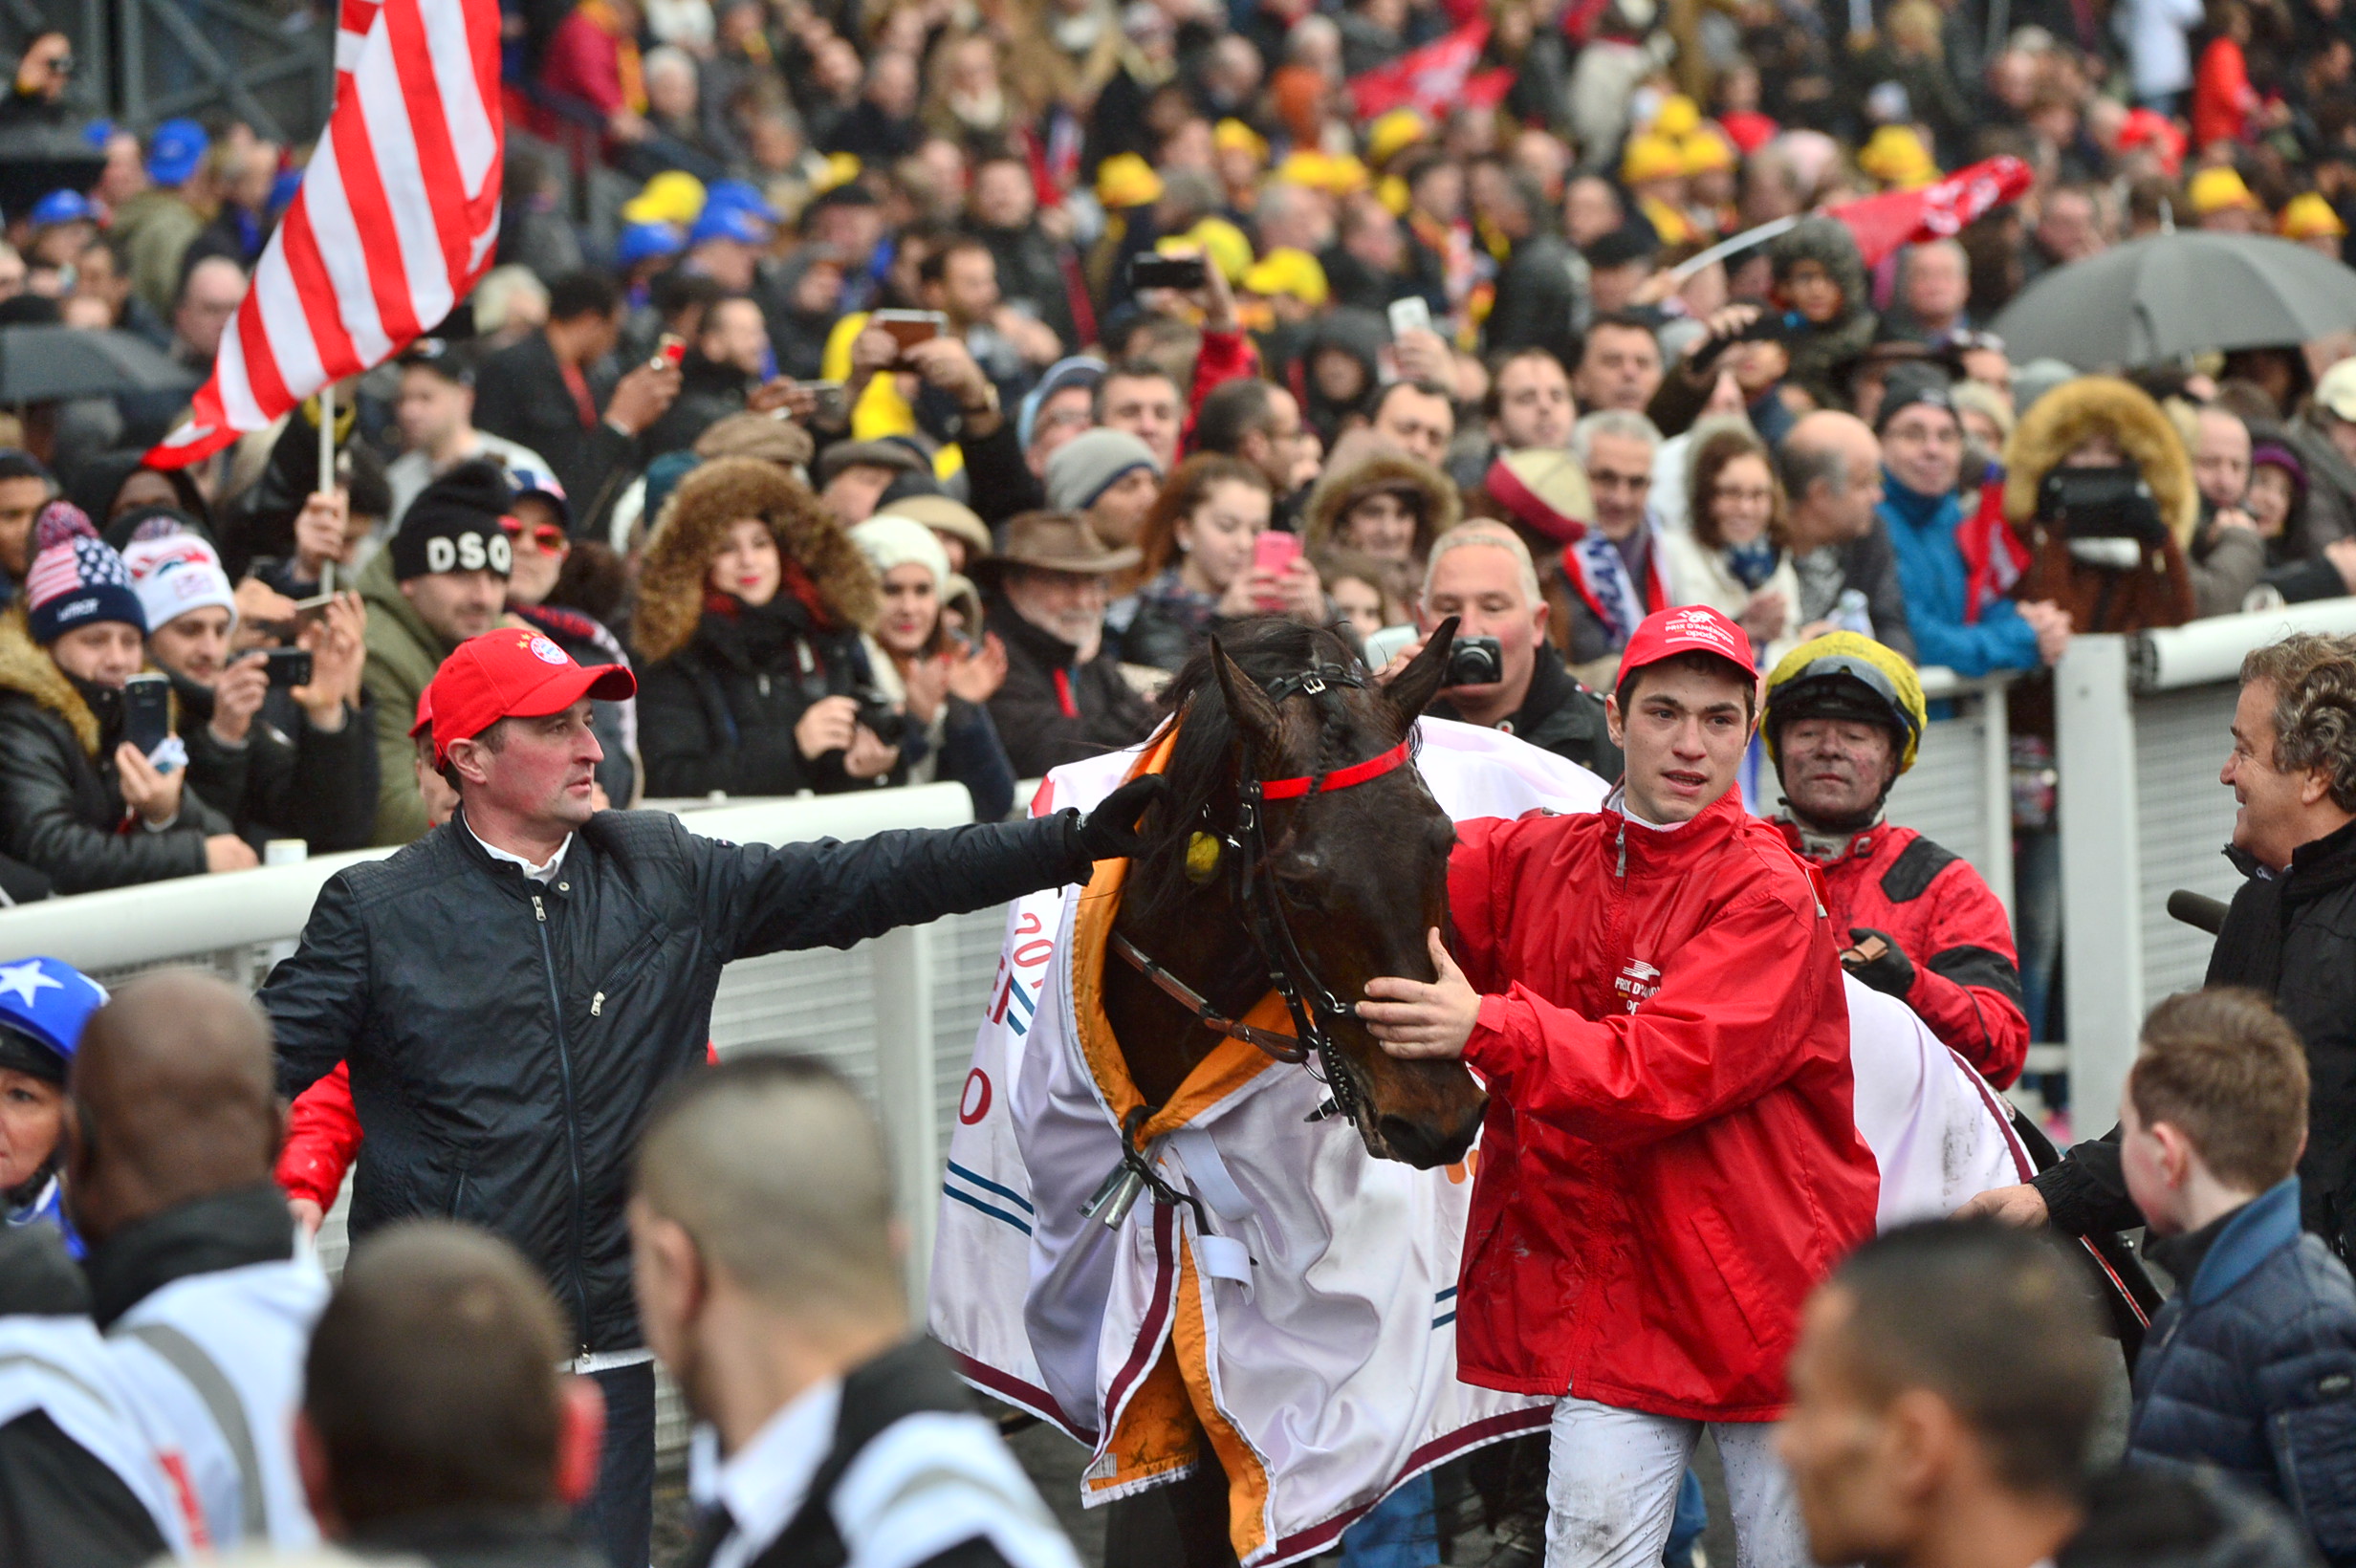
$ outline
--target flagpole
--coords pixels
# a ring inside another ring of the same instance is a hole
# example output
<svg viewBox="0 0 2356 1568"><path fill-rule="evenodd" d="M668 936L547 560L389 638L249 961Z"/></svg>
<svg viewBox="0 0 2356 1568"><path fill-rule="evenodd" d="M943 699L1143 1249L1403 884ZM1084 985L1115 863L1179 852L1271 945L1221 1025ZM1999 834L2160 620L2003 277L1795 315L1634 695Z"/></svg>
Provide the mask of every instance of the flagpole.
<svg viewBox="0 0 2356 1568"><path fill-rule="evenodd" d="M1677 265L1671 272L1672 278L1680 284L1713 262L1786 232L1800 222L1800 216L1794 215L1773 220L1720 242Z"/></svg>
<svg viewBox="0 0 2356 1568"><path fill-rule="evenodd" d="M331 494L335 487L335 382L332 379L321 385L318 395L319 416L318 447L318 491ZM322 594L333 594L335 590L335 562L332 557L322 564L319 587Z"/></svg>

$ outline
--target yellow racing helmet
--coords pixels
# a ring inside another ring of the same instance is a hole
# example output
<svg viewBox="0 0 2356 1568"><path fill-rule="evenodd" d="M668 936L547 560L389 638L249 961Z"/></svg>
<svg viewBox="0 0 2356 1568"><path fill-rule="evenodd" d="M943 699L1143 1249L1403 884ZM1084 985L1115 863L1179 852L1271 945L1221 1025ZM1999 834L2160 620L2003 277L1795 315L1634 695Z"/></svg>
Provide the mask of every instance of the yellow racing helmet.
<svg viewBox="0 0 2356 1568"><path fill-rule="evenodd" d="M1784 656L1768 677L1761 733L1771 760L1775 760L1781 726L1804 717L1837 718L1881 725L1893 730L1898 743L1898 773L1903 774L1914 764L1927 721L1927 707L1918 676L1905 657L1867 637L1849 631L1834 631L1802 643Z"/></svg>

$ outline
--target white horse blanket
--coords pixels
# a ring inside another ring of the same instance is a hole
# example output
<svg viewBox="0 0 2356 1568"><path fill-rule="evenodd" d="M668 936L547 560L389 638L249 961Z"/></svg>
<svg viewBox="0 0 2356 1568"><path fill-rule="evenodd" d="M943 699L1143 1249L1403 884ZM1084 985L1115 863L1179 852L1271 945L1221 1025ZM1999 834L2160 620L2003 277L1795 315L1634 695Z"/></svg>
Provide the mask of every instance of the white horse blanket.
<svg viewBox="0 0 2356 1568"><path fill-rule="evenodd" d="M1232 1540L1244 1568L1273 1568L1323 1550L1393 1487L1458 1452L1546 1426L1547 1404L1457 1382L1452 1327L1460 1246L1477 1158L1432 1172L1370 1158L1346 1121L1306 1122L1325 1092L1306 1072L1225 1041L1146 1129L1157 1171L1202 1202L1212 1223L1202 1234L1189 1209L1141 1200L1115 1230L1080 1212L1121 1158L1118 1110L1134 1101L1102 1019L1101 969L1120 879L1101 873L1090 890L1052 888L1015 903L950 1144L931 1278L930 1326L975 1386L1054 1423L1093 1450L1082 1501L1092 1507L1186 1474L1206 1433L1230 1478ZM1995 1096L1900 1003L1850 982L1859 1126L1883 1167L1882 1225L1951 1209L2025 1165ZM1451 818L1598 810L1606 791L1587 771L1494 730L1423 719L1416 768ZM1033 803L1034 813L1092 806L1138 767L1143 748L1056 769ZM1251 1021L1290 1031L1281 1008L1265 1006Z"/></svg>

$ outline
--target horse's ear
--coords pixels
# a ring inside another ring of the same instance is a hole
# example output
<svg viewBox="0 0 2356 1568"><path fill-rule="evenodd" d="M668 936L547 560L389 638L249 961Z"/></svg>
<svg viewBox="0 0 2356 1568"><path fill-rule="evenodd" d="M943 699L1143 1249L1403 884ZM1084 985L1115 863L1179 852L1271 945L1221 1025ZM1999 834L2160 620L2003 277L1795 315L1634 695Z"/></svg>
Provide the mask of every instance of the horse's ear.
<svg viewBox="0 0 2356 1568"><path fill-rule="evenodd" d="M1239 729L1263 757L1278 755L1281 749L1281 720L1276 707L1264 690L1226 654L1215 636L1211 641L1212 663L1228 711Z"/></svg>
<svg viewBox="0 0 2356 1568"><path fill-rule="evenodd" d="M1410 726L1442 687L1460 618L1451 616L1443 621L1428 638L1423 651L1389 684L1385 692Z"/></svg>

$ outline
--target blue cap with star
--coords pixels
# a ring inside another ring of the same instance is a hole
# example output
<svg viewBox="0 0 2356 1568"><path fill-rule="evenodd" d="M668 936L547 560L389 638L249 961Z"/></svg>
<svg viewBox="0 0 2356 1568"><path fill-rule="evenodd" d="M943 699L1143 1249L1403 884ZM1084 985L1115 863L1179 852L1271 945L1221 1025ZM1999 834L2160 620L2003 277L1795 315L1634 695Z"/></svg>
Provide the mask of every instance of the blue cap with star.
<svg viewBox="0 0 2356 1568"><path fill-rule="evenodd" d="M109 998L105 990L73 966L54 957L37 956L0 965L0 1068L11 1068L62 1081L64 1065L71 1060L89 1016Z"/></svg>

